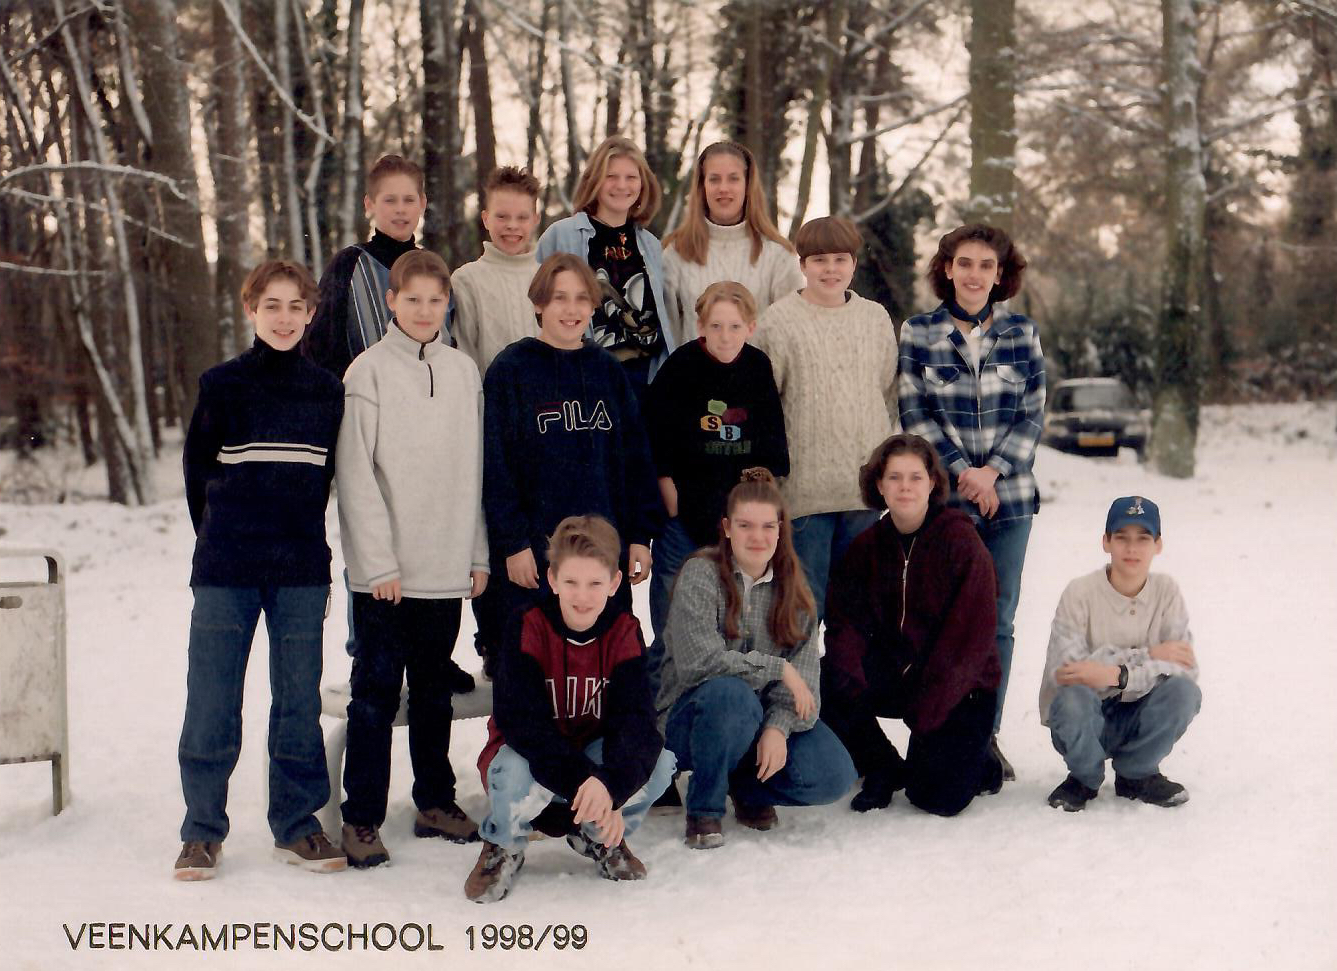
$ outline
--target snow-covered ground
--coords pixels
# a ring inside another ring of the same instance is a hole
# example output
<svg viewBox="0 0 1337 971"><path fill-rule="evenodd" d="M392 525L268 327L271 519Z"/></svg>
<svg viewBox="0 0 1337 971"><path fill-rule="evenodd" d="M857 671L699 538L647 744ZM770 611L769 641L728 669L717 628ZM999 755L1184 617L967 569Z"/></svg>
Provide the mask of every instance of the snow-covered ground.
<svg viewBox="0 0 1337 971"><path fill-rule="evenodd" d="M263 631L248 674L245 743L229 806L233 827L218 880L187 885L170 879L182 809L175 750L183 710L191 532L176 477L177 453L162 457L160 504L133 510L97 502L40 506L0 505L0 544L53 546L68 563L69 696L74 802L52 818L47 763L0 766L0 968L189 968L201 959L194 951L90 950L90 942L126 944L95 923L170 924L173 944L184 926L337 924L331 944L366 924L429 925L437 951L379 950L355 937L352 951L254 949L249 942L206 959L216 968L415 967L750 968L1331 968L1337 965L1337 486L1334 404L1330 403L1206 410L1196 479L1178 482L1150 475L1130 457L1094 461L1042 449L1037 464L1045 502L1034 528L1017 625L1017 653L1002 740L1019 780L950 821L919 814L899 798L887 812L856 816L845 805L781 812L782 828L764 835L726 823L727 847L698 853L681 846L682 817L652 817L631 843L651 870L644 884L609 884L558 840L533 844L512 896L486 908L465 901L461 887L478 849L412 838L406 739L397 731L390 813L384 832L393 867L319 877L271 862L261 794L268 688ZM1036 696L1051 615L1065 581L1098 565L1104 512L1114 495L1152 496L1164 511L1165 552L1155 566L1177 577L1188 600L1202 672L1204 710L1163 768L1193 792L1187 806L1167 811L1114 799L1110 784L1083 814L1064 814L1044 802L1065 771L1037 717ZM583 950L556 950L550 933L538 953L481 949L486 924L584 925L589 937ZM457 723L452 750L464 807L481 819L486 802L473 764L485 733L476 721ZM326 631L326 681L346 679L343 593L339 589ZM456 656L476 669L467 638ZM637 613L647 618L643 586L637 590Z"/></svg>

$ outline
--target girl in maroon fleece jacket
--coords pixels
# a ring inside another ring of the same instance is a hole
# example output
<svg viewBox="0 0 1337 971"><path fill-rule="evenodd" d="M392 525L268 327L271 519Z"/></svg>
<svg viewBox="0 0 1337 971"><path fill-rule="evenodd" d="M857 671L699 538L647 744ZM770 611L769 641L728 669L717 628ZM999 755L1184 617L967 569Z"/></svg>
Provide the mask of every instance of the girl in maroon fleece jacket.
<svg viewBox="0 0 1337 971"><path fill-rule="evenodd" d="M865 783L850 807L861 812L890 805L894 791L904 788L912 805L944 817L957 814L980 792L996 792L1001 786L1001 766L988 749L1001 670L995 640L995 580L993 562L967 515L944 505L949 492L948 477L933 447L918 435L898 434L881 443L859 473L865 505L889 513L855 540L833 573L826 604L826 652L822 672L823 718L847 747ZM902 757L878 726L877 717L903 718L911 731L906 757Z"/></svg>

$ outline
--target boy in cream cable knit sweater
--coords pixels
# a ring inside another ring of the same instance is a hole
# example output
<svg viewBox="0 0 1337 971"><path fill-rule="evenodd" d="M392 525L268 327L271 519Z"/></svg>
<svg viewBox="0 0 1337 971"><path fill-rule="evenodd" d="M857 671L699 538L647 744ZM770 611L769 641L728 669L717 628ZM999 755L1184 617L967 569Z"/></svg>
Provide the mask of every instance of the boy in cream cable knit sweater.
<svg viewBox="0 0 1337 971"><path fill-rule="evenodd" d="M533 254L533 234L538 224L537 201L541 191L539 181L525 169L507 166L494 169L487 178L483 190L481 219L489 237L481 257L456 269L452 277L455 302L453 332L458 348L473 360L483 378L494 357L509 344L536 333L535 314L528 297L528 287L538 267Z"/></svg>
<svg viewBox="0 0 1337 971"><path fill-rule="evenodd" d="M349 576L356 636L352 670L344 783L342 843L353 867L371 867L390 860L378 831L385 818L390 774L391 734L406 676L409 688L409 750L414 772L415 837L441 837L460 843L478 840L476 826L455 803L455 776L450 765L452 654L460 620L461 598L479 595L488 580L488 544L482 504L482 387L476 368L464 355L441 341L451 275L437 254L420 250L402 256L392 267L387 301L395 317L383 338L353 361L345 377L345 410L338 441L336 475L342 543Z"/></svg>
<svg viewBox="0 0 1337 971"><path fill-rule="evenodd" d="M878 514L864 507L859 492L859 469L875 447L898 429L896 385L897 347L894 325L883 307L848 290L863 241L852 221L838 217L823 217L805 223L795 238L805 288L772 304L761 318L753 343L770 357L785 416L791 469L780 488L793 519L794 546L805 569L821 618L829 573L853 539L876 520Z"/></svg>

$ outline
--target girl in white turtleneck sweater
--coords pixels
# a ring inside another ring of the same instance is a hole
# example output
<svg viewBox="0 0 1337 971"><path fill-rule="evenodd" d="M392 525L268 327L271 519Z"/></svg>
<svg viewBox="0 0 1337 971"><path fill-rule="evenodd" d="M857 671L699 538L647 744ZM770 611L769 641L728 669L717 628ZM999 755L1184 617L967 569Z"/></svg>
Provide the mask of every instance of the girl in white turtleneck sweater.
<svg viewBox="0 0 1337 971"><path fill-rule="evenodd" d="M665 294L669 319L683 342L696 338L695 302L711 283L723 281L741 282L755 297L759 314L776 300L803 287L804 282L793 246L783 237L768 214L755 159L747 148L734 142L717 142L707 147L698 158L683 222L664 239Z"/></svg>

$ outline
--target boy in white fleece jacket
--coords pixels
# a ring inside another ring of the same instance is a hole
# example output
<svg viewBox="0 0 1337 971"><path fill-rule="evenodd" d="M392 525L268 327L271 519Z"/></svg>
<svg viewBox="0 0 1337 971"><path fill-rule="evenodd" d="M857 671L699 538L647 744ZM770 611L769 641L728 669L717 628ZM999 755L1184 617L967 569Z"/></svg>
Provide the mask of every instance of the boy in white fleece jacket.
<svg viewBox="0 0 1337 971"><path fill-rule="evenodd" d="M448 756L452 716L451 688L459 672L450 659L458 631L462 598L477 596L488 583L488 549L482 503L482 388L474 362L439 339L449 298L450 274L444 262L431 251L415 250L400 257L392 267L387 301L395 320L382 339L354 360L345 375L345 411L338 442L336 472L342 544L349 574L355 642L349 707L342 840L351 866L369 868L390 859L377 831L385 818L389 782L391 735L406 674L409 688L409 746L414 773L415 835L463 843L478 840L476 826L455 803L455 778Z"/></svg>

